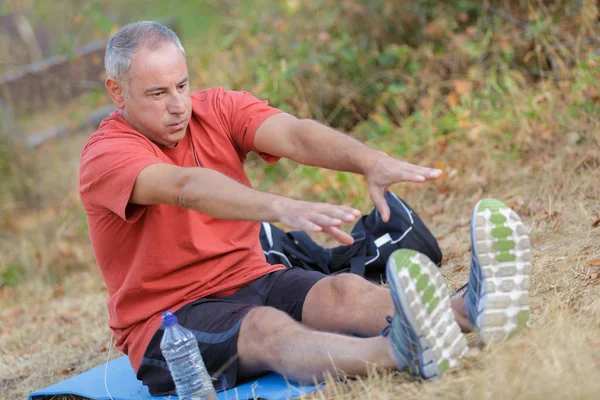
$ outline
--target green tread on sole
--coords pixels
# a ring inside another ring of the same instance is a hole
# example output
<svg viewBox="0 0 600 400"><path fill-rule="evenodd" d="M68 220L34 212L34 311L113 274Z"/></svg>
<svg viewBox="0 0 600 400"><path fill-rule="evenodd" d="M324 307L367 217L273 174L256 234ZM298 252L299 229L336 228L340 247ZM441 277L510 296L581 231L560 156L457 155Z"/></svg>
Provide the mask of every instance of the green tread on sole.
<svg viewBox="0 0 600 400"><path fill-rule="evenodd" d="M420 270L420 266L416 264L412 263L411 262L408 266L410 276L414 279L415 279L419 276L421 272Z"/></svg>
<svg viewBox="0 0 600 400"><path fill-rule="evenodd" d="M494 199L489 198L481 201L479 208L481 210L485 209L489 209L492 211L498 210L500 208L508 208L504 203L496 199Z"/></svg>
<svg viewBox="0 0 600 400"><path fill-rule="evenodd" d="M494 199L484 199L480 204L478 208L479 211L489 209L491 212L490 222L494 223L494 227L491 231L492 236L497 239L493 244L493 248L499 252L495 258L497 262L510 262L516 260L516 256L509 251L516 247L516 244L513 240L509 239L513 233L512 229L504 224L507 220L507 219L499 210L508 208L505 204L498 200Z"/></svg>
<svg viewBox="0 0 600 400"><path fill-rule="evenodd" d="M417 281L417 283L416 285L417 291L421 292L427 287L429 282L429 278L427 274L423 274Z"/></svg>
<svg viewBox="0 0 600 400"><path fill-rule="evenodd" d="M416 280L416 288L418 292L421 292L421 303L427 307L427 312L431 313L439 303L439 298L435 296L436 288L434 284L430 283L430 279L428 275L422 273L421 266L411 261L411 258L416 254L416 251L404 249L394 253L392 257L397 267L396 267L398 271L403 268L407 268L411 277Z"/></svg>
<svg viewBox="0 0 600 400"><path fill-rule="evenodd" d="M438 297L434 297L428 304L427 312L430 314L431 314L439 303L439 299Z"/></svg>
<svg viewBox="0 0 600 400"><path fill-rule="evenodd" d="M438 367L440 371L440 373L443 373L447 368L448 370L449 364L448 360L444 359L443 361L438 364Z"/></svg>
<svg viewBox="0 0 600 400"><path fill-rule="evenodd" d="M407 268L411 277L414 279L421 275L421 267L417 264L411 261L411 257L413 257L417 252L413 250L406 249L402 249L394 252L391 256L396 266L396 270L399 272L402 268Z"/></svg>
<svg viewBox="0 0 600 400"><path fill-rule="evenodd" d="M491 222L497 225L502 224L507 221L507 218L503 215L499 213L493 213L490 219Z"/></svg>
<svg viewBox="0 0 600 400"><path fill-rule="evenodd" d="M493 248L500 251L507 251L513 249L516 245L514 241L504 239L503 241L502 239L497 241L493 243Z"/></svg>
<svg viewBox="0 0 600 400"><path fill-rule="evenodd" d="M528 322L530 318L530 311L526 310L522 310L524 311L520 311L517 315L518 326L524 328L526 327Z"/></svg>
<svg viewBox="0 0 600 400"><path fill-rule="evenodd" d="M492 229L491 234L495 237L500 239L504 239L512 234L512 229L508 227L502 226L497 226L496 228Z"/></svg>
<svg viewBox="0 0 600 400"><path fill-rule="evenodd" d="M514 261L516 260L516 256L513 254L506 252L502 252L496 256L496 261L501 262L509 262Z"/></svg>
<svg viewBox="0 0 600 400"><path fill-rule="evenodd" d="M425 304L429 303L433 298L433 296L435 292L435 286L430 284L430 285L426 288L421 297L422 303Z"/></svg>
<svg viewBox="0 0 600 400"><path fill-rule="evenodd" d="M517 315L517 328L509 335L509 339L514 337L519 336L524 332L527 327L527 324L530 318L530 311L528 310L521 310Z"/></svg>

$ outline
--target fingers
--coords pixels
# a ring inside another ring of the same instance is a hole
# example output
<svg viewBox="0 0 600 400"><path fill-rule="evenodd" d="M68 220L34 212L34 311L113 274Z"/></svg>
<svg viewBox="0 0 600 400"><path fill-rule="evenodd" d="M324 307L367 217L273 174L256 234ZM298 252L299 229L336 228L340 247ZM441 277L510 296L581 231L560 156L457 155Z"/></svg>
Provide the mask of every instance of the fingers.
<svg viewBox="0 0 600 400"><path fill-rule="evenodd" d="M401 161L391 157L384 157L370 172L368 178L375 179L384 179L390 183L405 182L423 182L427 180L437 179L442 173L442 171L438 169L425 167Z"/></svg>
<svg viewBox="0 0 600 400"><path fill-rule="evenodd" d="M346 206L340 206L323 203L317 203L301 201L287 202L288 206L284 208L283 215L279 221L293 229L300 229L309 232L319 232L326 228L340 226L341 224L355 221L361 214L359 210ZM347 241L347 237L341 238Z"/></svg>
<svg viewBox="0 0 600 400"><path fill-rule="evenodd" d="M329 234L335 239L342 244L346 245L350 245L354 243L354 241L353 237L349 234L335 227L328 227L323 229L323 231Z"/></svg>
<svg viewBox="0 0 600 400"><path fill-rule="evenodd" d="M429 172L420 170L416 170L412 168L408 168L404 166L400 166L393 169L389 170L388 175L389 180L396 182L423 182L427 180L435 179L440 174L436 175Z"/></svg>
<svg viewBox="0 0 600 400"><path fill-rule="evenodd" d="M390 210L386 200L384 196L385 189L382 190L375 187L371 186L369 190L371 198L376 208L379 212L384 222L388 222L390 215Z"/></svg>
<svg viewBox="0 0 600 400"><path fill-rule="evenodd" d="M315 203L314 214L317 215L326 216L330 218L340 220L340 222L353 222L362 213L358 210L347 206L341 206L333 205L325 203ZM325 224L328 225L340 225L339 224Z"/></svg>
<svg viewBox="0 0 600 400"><path fill-rule="evenodd" d="M346 206L341 206L324 203L316 203L288 199L285 204L286 206L282 208L283 214L278 221L291 228L303 230L307 232L323 232L327 233L340 243L347 245L354 243L354 240L352 236L338 228L341 224L355 221L362 214L359 210Z"/></svg>
<svg viewBox="0 0 600 400"><path fill-rule="evenodd" d="M411 181L421 181L435 179L439 177L442 173L442 171L438 169L425 167L405 162L400 162L401 165L398 168L399 172L409 173L407 174L412 177Z"/></svg>
<svg viewBox="0 0 600 400"><path fill-rule="evenodd" d="M337 218L333 218L326 214L318 213L312 213L309 217L309 221L317 225L322 227L337 226L341 225L342 221L341 219Z"/></svg>
<svg viewBox="0 0 600 400"><path fill-rule="evenodd" d="M357 217L361 215L361 211L347 206L342 206L338 206L348 214L355 215L353 216Z"/></svg>
<svg viewBox="0 0 600 400"><path fill-rule="evenodd" d="M307 219L297 218L299 219L291 219L283 218L281 221L283 224L291 228L296 229L302 230L308 232L320 232L324 229L321 226Z"/></svg>
<svg viewBox="0 0 600 400"><path fill-rule="evenodd" d="M355 220L358 215L360 215L360 211L345 207L346 209L339 210L329 208L321 211L331 214L345 216L343 221L337 218L333 218L327 214L316 212L311 214L310 218L305 220L303 224L307 229L301 228L302 229L309 232L317 232L322 231L332 236L336 240L342 244L346 245L350 245L354 243L354 240L352 236L338 228L343 222L351 222ZM341 208L341 206L328 206L331 207Z"/></svg>

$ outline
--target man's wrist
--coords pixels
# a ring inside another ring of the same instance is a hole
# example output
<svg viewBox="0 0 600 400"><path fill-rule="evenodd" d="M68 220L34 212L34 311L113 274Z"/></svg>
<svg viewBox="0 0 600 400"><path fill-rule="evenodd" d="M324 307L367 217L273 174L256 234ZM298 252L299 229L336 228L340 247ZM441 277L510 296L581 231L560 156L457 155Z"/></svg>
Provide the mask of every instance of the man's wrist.
<svg viewBox="0 0 600 400"><path fill-rule="evenodd" d="M363 157L360 169L363 176L369 176L377 167L378 163L379 163L386 158L389 157L385 152L379 150L371 149L373 151L370 151L368 157Z"/></svg>
<svg viewBox="0 0 600 400"><path fill-rule="evenodd" d="M288 198L280 196L274 195L269 203L269 216L272 218L267 222L280 222L285 213L285 209L289 207L289 201L293 200Z"/></svg>

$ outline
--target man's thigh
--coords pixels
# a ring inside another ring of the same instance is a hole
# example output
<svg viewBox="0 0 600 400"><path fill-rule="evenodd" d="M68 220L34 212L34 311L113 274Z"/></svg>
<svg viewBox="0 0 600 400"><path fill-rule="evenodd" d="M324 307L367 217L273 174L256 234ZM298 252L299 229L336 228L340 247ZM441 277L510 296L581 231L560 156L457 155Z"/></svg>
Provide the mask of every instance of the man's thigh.
<svg viewBox="0 0 600 400"><path fill-rule="evenodd" d="M289 315L297 321L302 323L302 314L304 303L309 292L314 286L318 282L328 276L318 271L311 271L298 268L293 268L275 272L269 275L269 279L259 282L254 286L264 300L264 306L272 307L284 312Z"/></svg>
<svg viewBox="0 0 600 400"><path fill-rule="evenodd" d="M178 323L192 332L197 339L202 356L209 374L214 378L213 383L218 391L235 386L238 370L238 362L237 358L239 330L243 319L251 309L262 305L262 299L250 285L238 292L221 298L203 298L188 304L175 312L178 318ZM160 344L164 331L161 327L153 336L147 348L137 375L138 379L148 386L152 395L175 395L174 384L161 351Z"/></svg>
<svg viewBox="0 0 600 400"><path fill-rule="evenodd" d="M304 301L310 289L327 275L313 271L306 271L298 268L277 271L266 275L252 282L246 287L232 295L219 298L204 298L188 304L175 312L179 324L192 331L198 341L200 350L208 371L213 378L218 380L212 382L217 390L234 387L238 376L238 344L240 327L244 318L249 311L257 307L264 306L272 307L284 312L301 323ZM147 348L137 375L138 379L148 386L152 395L175 395L174 385L160 348L163 330L159 329L152 338Z"/></svg>

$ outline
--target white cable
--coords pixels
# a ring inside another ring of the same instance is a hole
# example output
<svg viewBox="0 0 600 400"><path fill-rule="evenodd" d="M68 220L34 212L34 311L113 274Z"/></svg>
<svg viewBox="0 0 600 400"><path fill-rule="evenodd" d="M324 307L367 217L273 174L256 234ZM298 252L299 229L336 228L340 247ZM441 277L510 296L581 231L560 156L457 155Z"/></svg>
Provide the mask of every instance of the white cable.
<svg viewBox="0 0 600 400"><path fill-rule="evenodd" d="M107 375L108 365L111 353L113 342L113 335L111 331L111 335L110 342L105 366L104 381L105 389L108 395L111 400L114 400L111 395L108 388L107 381Z"/></svg>

